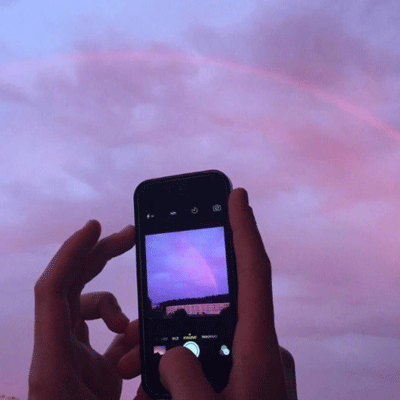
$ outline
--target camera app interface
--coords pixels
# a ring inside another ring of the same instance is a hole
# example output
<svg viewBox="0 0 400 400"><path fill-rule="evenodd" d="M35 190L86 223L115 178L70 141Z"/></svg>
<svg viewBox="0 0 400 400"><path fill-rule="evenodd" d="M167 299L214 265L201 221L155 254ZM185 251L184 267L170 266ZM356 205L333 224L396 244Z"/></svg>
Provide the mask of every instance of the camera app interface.
<svg viewBox="0 0 400 400"><path fill-rule="evenodd" d="M230 336L225 330L229 329L230 313L230 302L228 282L224 227L208 228L146 235L146 250L148 293L147 313L152 340L152 357L157 362L167 350L178 345L187 347L203 362L220 358L225 358L231 353L231 345L226 338Z"/></svg>

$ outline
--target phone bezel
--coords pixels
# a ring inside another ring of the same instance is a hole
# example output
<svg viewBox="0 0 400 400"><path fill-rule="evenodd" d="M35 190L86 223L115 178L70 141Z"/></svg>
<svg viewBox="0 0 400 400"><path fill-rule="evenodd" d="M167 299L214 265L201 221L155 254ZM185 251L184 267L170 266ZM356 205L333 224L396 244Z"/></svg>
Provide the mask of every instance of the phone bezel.
<svg viewBox="0 0 400 400"><path fill-rule="evenodd" d="M229 195L232 190L232 184L229 178L223 172L216 170L203 171L169 176L146 180L139 184L134 193L134 208L136 231L136 251L137 273L138 306L139 310L140 340L141 345L140 352L142 366L142 384L145 390L148 394L157 398L170 398L169 393L155 393L148 383L146 372L146 351L147 341L145 329L145 303L148 291L147 280L145 275L147 266L142 266L145 259L144 237L145 233L142 230L140 217L142 212L140 198L143 192L148 185L166 184L178 181L183 182L190 179L203 178L212 178L217 179L224 183L224 191L226 195L226 206L228 202ZM231 297L231 306L234 311L235 323L237 319L237 281L236 260L234 252L232 231L230 225L228 215L226 209L226 219L224 219L224 228L227 253L228 275L229 293Z"/></svg>

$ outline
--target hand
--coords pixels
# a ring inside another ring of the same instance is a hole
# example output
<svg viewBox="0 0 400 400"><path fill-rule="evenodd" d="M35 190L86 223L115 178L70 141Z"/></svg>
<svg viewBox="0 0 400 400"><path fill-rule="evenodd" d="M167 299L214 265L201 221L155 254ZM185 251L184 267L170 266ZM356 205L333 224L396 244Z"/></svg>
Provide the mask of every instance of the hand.
<svg viewBox="0 0 400 400"><path fill-rule="evenodd" d="M247 201L247 192L242 189L235 189L231 194L229 200L229 217L232 230L237 264L238 282L238 320L233 341L233 365L227 387L219 394L215 393L203 372L199 361L190 351L183 347L177 347L170 350L161 358L159 369L162 383L175 400L192 399L250 399L287 400L297 399L293 357L288 351L280 347L275 329L271 279L271 265L263 244L252 210ZM136 400L150 399L140 385ZM138 365L132 352L132 365Z"/></svg>
<svg viewBox="0 0 400 400"><path fill-rule="evenodd" d="M129 324L129 320L122 312L114 296L106 292L81 294L85 285L102 271L108 260L121 254L132 248L135 242L134 226L129 226L120 232L98 241L101 229L100 224L96 221L90 221L87 225L72 236L61 247L35 285L35 323L34 348L29 379L29 400L117 400L121 396L122 380L117 371L118 363L123 356L134 347L131 342L128 347L124 339L124 333ZM84 320L92 320L102 318L110 330L118 334L103 356L96 352L90 345L88 327ZM136 367L131 362L131 369Z"/></svg>

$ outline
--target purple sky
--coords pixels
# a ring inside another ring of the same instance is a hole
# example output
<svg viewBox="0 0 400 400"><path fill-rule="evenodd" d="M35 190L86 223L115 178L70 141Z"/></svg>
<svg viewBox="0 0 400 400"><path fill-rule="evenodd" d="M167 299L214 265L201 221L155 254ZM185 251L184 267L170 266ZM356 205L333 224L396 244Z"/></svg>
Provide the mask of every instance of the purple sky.
<svg viewBox="0 0 400 400"><path fill-rule="evenodd" d="M296 361L299 398L308 400L369 399L396 399L400 390L400 283L399 279L400 195L400 2L396 1L291 0L287 2L250 0L204 2L136 0L113 3L89 0L67 2L0 0L0 305L0 392L25 398L33 340L33 285L63 240L93 217L102 223L104 236L133 222L132 192L141 181L160 176L219 168L231 178L234 187L246 187L267 250L272 262L276 325L280 343L292 352ZM135 250L113 261L85 290L113 291L129 318L137 318ZM90 323L93 346L103 352L113 337L101 321ZM138 379L124 385L122 400L133 399Z"/></svg>
<svg viewBox="0 0 400 400"><path fill-rule="evenodd" d="M160 303L168 300L201 297L229 293L226 266L224 227L215 227L217 228L200 229L181 232L171 232L146 236L148 288L149 297L153 303Z"/></svg>

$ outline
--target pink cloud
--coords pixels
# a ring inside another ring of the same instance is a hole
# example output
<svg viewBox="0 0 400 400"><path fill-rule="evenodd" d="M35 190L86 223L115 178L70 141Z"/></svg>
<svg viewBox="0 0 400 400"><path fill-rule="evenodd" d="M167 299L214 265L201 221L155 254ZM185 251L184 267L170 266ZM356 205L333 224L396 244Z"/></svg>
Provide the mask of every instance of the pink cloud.
<svg viewBox="0 0 400 400"><path fill-rule="evenodd" d="M295 355L298 371L299 397L332 399L343 397L343 390L353 399L369 391L362 386L368 376L374 386L370 393L378 393L379 384L390 378L383 358L374 363L368 351L398 351L398 246L400 185L398 175L399 145L397 131L399 52L384 45L379 51L364 34L356 34L344 15L319 11L297 13L282 15L273 22L267 12L225 32L203 27L191 31L191 41L200 55L197 64L193 56L161 43L147 49L132 49L121 34L110 46L79 42L77 51L35 67L38 75L29 76L29 64L21 68L19 84L3 75L0 96L12 110L1 123L3 137L0 161L2 172L0 197L3 213L16 216L13 223L6 219L0 228L1 256L10 271L18 265L20 270L39 271L41 262L72 233L90 218L99 218L105 235L133 222L132 194L137 184L146 178L218 167L230 176L234 186L246 187L276 276L294 286L275 298L278 332L282 341ZM114 291L136 312L133 261L129 253L125 269L109 271L92 286ZM13 332L29 329L18 318L1 315L2 332L9 326L6 341L15 344ZM14 256L20 252L28 258L40 253L40 260L25 264ZM15 365L27 365L28 349L21 349ZM35 280L31 276L29 282L12 283L28 293ZM3 369L2 374L12 388L12 374L19 368ZM133 275L130 287L118 274ZM27 344L31 333L14 337ZM11 360L11 353L3 346L1 353ZM396 368L395 359L389 358L388 369ZM353 359L347 354L360 342ZM343 389L336 386L341 378L347 383ZM19 113L18 105L24 105L25 113ZM351 384L350 373L358 384Z"/></svg>

